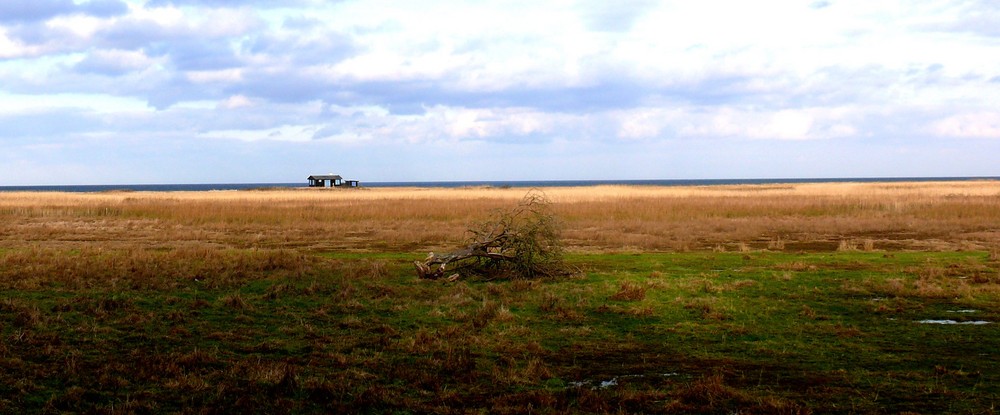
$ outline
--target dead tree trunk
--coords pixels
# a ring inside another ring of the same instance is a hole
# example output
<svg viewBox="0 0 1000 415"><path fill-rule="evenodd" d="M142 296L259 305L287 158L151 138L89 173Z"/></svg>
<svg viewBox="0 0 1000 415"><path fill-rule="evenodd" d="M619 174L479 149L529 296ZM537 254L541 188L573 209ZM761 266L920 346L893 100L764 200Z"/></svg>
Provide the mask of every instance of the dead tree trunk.
<svg viewBox="0 0 1000 415"><path fill-rule="evenodd" d="M486 241L473 243L464 249L441 255L431 252L423 262L419 261L414 262L419 278L426 279L441 279L448 270L449 264L458 264L451 269L453 270L461 268L473 260L482 259L500 261L512 261L516 258L499 252L505 239L505 233Z"/></svg>
<svg viewBox="0 0 1000 415"><path fill-rule="evenodd" d="M442 255L432 253L423 261L414 261L418 277L426 279L457 279L459 270L466 270L471 274L497 278L528 278L561 274L563 269L561 258L562 247L560 242L558 221L549 209L549 204L542 193L532 191L528 193L518 206L509 211L497 210L490 219L471 228L471 243L463 249Z"/></svg>

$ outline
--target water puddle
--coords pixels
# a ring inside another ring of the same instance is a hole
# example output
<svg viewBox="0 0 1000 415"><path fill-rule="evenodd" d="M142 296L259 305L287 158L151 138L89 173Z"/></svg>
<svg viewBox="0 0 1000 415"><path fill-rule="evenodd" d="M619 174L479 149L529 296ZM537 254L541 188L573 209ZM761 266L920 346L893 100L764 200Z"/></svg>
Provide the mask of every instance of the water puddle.
<svg viewBox="0 0 1000 415"><path fill-rule="evenodd" d="M980 321L961 321L961 322L954 320L938 320L928 319L930 320L925 320L915 321L919 324L930 324L953 325L981 325L992 324L992 322L979 320Z"/></svg>
<svg viewBox="0 0 1000 415"><path fill-rule="evenodd" d="M975 320L961 321L950 319L927 319L916 321L916 323L921 324L957 325L982 325L991 324L994 322L983 320ZM969 314L978 313L980 310L972 309L958 309L954 310L947 310L946 313L955 314Z"/></svg>
<svg viewBox="0 0 1000 415"><path fill-rule="evenodd" d="M594 390L599 389L604 389L619 385L619 379L631 379L655 377L669 377L678 376L681 374L674 372L669 373L666 373L650 375L627 375L617 376L607 380L587 380L575 382L569 382L570 387L589 387Z"/></svg>

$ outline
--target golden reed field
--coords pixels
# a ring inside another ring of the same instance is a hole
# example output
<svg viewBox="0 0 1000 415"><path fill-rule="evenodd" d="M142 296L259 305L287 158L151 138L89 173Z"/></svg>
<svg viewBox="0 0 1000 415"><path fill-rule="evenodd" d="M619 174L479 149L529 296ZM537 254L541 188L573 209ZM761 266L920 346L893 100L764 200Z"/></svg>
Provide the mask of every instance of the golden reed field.
<svg viewBox="0 0 1000 415"><path fill-rule="evenodd" d="M888 183L838 183L685 187L607 186L542 189L563 225L565 242L569 252L745 251L749 250L802 251L867 250L996 250L1000 245L1000 181ZM454 248L464 242L467 226L488 216L491 210L516 205L529 188L469 188L267 189L242 191L61 193L53 192L0 192L0 249L26 246L43 249L73 249L98 245L108 248L162 249L183 248L263 248L314 251L421 252Z"/></svg>

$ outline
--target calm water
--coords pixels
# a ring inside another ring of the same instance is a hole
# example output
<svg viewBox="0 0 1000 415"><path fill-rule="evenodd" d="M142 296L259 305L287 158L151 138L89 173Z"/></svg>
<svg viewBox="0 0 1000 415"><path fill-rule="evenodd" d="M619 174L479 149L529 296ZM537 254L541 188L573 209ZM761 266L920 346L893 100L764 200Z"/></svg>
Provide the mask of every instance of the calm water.
<svg viewBox="0 0 1000 415"><path fill-rule="evenodd" d="M805 183L852 182L880 182L1000 180L1000 177L913 177L883 178L795 178L773 179L718 179L658 180L557 180L535 181L441 181L419 182L362 182L362 187L428 187L451 188L474 186L512 187L520 188L543 187L571 187L601 185L691 186L753 184ZM71 192L96 192L121 190L142 191L198 191L221 190L246 190L266 188L289 188L306 187L306 183L226 183L224 184L144 184L122 185L55 185L33 186L0 186L0 191L48 191Z"/></svg>

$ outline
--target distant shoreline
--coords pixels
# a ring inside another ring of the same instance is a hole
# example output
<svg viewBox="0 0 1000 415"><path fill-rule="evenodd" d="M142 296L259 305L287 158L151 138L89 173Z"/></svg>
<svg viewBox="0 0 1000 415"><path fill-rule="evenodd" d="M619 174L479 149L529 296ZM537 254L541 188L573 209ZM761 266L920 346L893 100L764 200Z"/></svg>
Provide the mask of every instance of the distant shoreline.
<svg viewBox="0 0 1000 415"><path fill-rule="evenodd" d="M784 178L762 179L653 179L631 180L547 180L525 181L457 181L385 182L361 182L362 187L374 188L401 187L436 188L486 187L509 188L556 187L580 187L606 185L663 186L703 186L728 185L785 184L822 183L870 183L887 182L891 183L910 182L959 182L993 180L1000 180L1000 176L978 176L974 177L881 177L859 178ZM214 184L133 184L111 185L46 185L0 186L0 192L37 191L70 192L144 191L160 192L183 191L241 190L300 188L309 188L305 183L216 183Z"/></svg>

